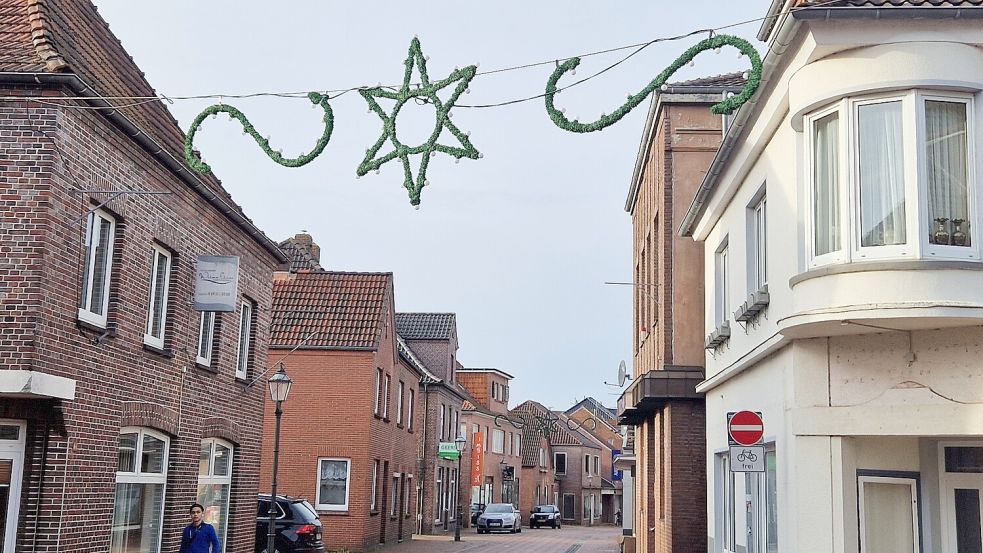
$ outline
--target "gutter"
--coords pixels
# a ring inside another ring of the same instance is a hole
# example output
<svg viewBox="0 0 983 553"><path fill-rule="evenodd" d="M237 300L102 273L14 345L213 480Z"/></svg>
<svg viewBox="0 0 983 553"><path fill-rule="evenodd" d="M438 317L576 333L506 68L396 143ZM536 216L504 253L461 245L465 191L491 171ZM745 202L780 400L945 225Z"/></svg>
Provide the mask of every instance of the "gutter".
<svg viewBox="0 0 983 553"><path fill-rule="evenodd" d="M211 191L208 186L154 139L137 126L116 107L103 100L95 91L75 74L53 73L0 73L0 82L14 84L52 84L66 87L84 99L91 105L104 109L97 110L158 161L201 196L208 203L217 209L274 257L277 262L283 264L290 261L276 244L238 210L228 205L225 200Z"/></svg>
<svg viewBox="0 0 983 553"><path fill-rule="evenodd" d="M821 8L794 8L786 13L778 27L778 32L763 61L762 77L759 92L737 111L735 118L716 155L692 203L686 213L677 231L680 236L692 236L696 220L704 213L706 205L716 186L717 180L725 167L734 148L744 142L740 139L741 132L748 123L754 109L771 79L772 75L790 44L789 40L798 26L799 21L818 20L858 19L898 19L921 18L940 19L983 18L983 10L978 7L964 8L930 7L900 7L879 8L857 7ZM759 38L771 29L763 26Z"/></svg>

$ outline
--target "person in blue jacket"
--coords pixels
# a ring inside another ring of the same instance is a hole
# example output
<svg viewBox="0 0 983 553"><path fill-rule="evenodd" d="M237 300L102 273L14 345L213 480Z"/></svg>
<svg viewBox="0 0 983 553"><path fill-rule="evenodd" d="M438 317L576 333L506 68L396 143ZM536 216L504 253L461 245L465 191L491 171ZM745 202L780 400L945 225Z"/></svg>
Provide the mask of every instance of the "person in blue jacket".
<svg viewBox="0 0 983 553"><path fill-rule="evenodd" d="M213 526L204 522L203 517L204 508L201 504L195 503L190 506L189 511L192 523L185 527L182 534L180 553L219 553L221 550L220 543L215 530Z"/></svg>

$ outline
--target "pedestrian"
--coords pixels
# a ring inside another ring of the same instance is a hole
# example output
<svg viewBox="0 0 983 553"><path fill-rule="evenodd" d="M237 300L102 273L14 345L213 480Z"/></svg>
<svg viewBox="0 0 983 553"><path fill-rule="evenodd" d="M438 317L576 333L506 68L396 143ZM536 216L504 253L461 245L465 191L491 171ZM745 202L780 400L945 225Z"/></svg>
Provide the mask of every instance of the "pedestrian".
<svg viewBox="0 0 983 553"><path fill-rule="evenodd" d="M616 525L620 526L622 523L622 514L620 509L616 511L615 516Z"/></svg>
<svg viewBox="0 0 983 553"><path fill-rule="evenodd" d="M180 553L219 553L221 549L217 534L213 526L203 521L203 517L204 507L198 503L193 503L189 509L191 524L185 527L182 533Z"/></svg>

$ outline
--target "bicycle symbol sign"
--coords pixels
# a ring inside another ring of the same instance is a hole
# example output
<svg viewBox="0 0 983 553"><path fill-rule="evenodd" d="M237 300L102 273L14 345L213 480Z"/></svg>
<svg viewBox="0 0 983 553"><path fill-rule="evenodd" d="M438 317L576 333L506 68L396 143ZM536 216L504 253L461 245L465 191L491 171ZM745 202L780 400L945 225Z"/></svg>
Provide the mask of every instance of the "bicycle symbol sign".
<svg viewBox="0 0 983 553"><path fill-rule="evenodd" d="M730 446L729 464L731 472L765 472L764 451L764 446Z"/></svg>

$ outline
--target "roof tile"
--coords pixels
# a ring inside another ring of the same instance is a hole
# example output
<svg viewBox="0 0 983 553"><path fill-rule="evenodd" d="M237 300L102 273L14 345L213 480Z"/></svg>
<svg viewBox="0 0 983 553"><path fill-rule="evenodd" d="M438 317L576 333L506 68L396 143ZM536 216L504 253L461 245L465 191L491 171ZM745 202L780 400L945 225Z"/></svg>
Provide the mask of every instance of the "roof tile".
<svg viewBox="0 0 983 553"><path fill-rule="evenodd" d="M405 340L448 340L456 334L456 315L452 313L396 313L396 320L397 331Z"/></svg>
<svg viewBox="0 0 983 553"><path fill-rule="evenodd" d="M392 273L312 272L295 274L292 278L274 281L270 348L288 348L298 346L312 348L376 348L380 326L392 285ZM304 342L313 333L313 337Z"/></svg>
<svg viewBox="0 0 983 553"><path fill-rule="evenodd" d="M325 271L319 262L314 256L309 247L292 237L280 242L279 245L289 260L289 271L294 273L302 271Z"/></svg>

